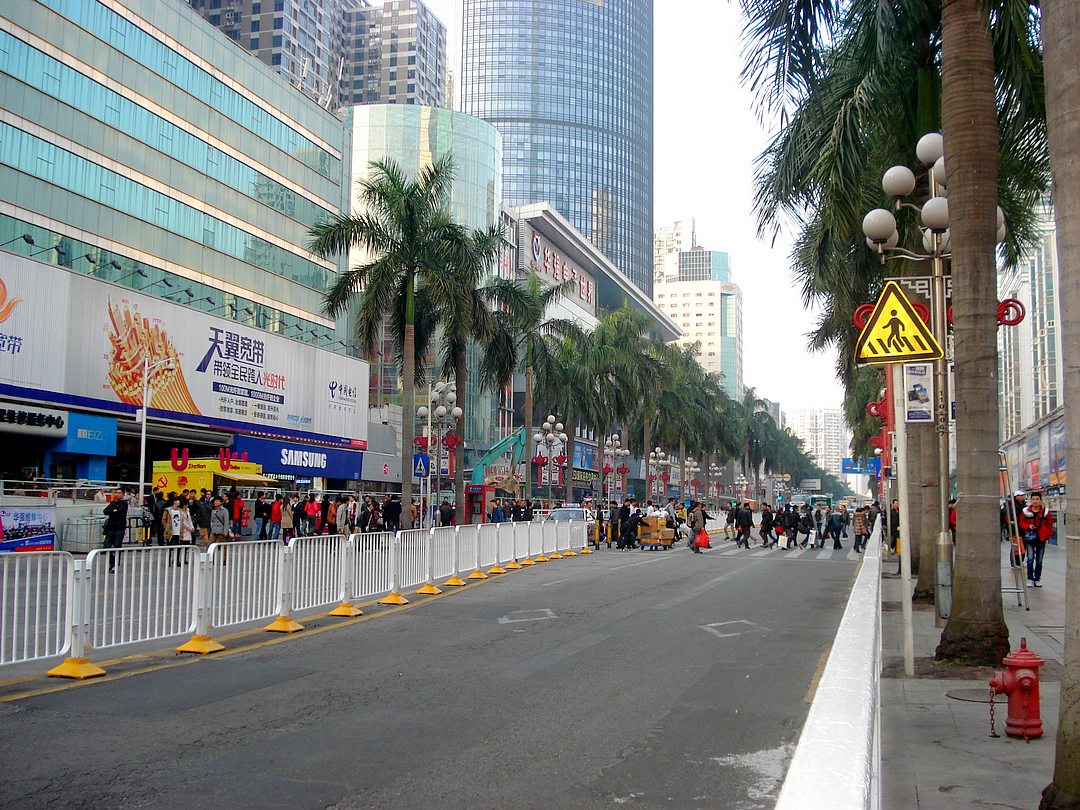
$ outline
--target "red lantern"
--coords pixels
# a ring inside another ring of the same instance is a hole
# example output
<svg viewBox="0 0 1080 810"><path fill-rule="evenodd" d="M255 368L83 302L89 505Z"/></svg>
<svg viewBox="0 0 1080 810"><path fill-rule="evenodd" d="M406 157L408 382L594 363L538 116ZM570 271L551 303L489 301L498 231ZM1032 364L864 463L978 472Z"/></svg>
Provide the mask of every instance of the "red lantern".
<svg viewBox="0 0 1080 810"><path fill-rule="evenodd" d="M545 456L538 453L537 455L532 458L532 463L538 467L547 464L548 458Z"/></svg>

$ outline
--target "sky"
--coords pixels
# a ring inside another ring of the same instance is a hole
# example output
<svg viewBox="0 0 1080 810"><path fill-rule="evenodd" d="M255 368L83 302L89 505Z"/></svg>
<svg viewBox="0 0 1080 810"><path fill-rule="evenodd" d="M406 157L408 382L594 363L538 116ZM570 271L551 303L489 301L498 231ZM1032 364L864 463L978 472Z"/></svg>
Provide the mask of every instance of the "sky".
<svg viewBox="0 0 1080 810"><path fill-rule="evenodd" d="M844 393L835 376L835 350L812 354L805 347L816 316L804 309L788 260L794 232L782 233L775 243L757 238L757 226L753 214L753 161L770 139L753 111L751 94L741 85L741 23L737 3L714 0L655 0L654 10L654 224L658 226L680 219L694 218L699 245L730 254L734 280L743 291L744 384L763 396L778 402L789 415L800 407L841 408ZM459 73L460 0L424 0L448 27L449 67Z"/></svg>

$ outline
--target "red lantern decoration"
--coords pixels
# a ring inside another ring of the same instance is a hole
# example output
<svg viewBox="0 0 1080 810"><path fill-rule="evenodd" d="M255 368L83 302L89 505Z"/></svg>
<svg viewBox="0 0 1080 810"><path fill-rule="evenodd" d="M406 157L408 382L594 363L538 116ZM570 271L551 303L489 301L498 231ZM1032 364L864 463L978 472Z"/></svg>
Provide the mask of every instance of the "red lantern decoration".
<svg viewBox="0 0 1080 810"><path fill-rule="evenodd" d="M603 468L603 474L605 477L615 470L609 465L605 464Z"/></svg>
<svg viewBox="0 0 1080 810"><path fill-rule="evenodd" d="M538 453L537 455L532 458L532 463L538 467L547 464L548 458L545 456Z"/></svg>

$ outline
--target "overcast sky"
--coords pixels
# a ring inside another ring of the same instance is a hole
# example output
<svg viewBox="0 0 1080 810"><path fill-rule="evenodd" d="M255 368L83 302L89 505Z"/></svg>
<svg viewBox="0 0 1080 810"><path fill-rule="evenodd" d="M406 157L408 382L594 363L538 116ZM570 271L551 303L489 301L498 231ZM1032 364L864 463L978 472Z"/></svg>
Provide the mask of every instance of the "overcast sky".
<svg viewBox="0 0 1080 810"><path fill-rule="evenodd" d="M792 233L785 234L773 246L756 238L756 224L752 216L753 161L766 145L768 138L752 111L750 94L740 86L740 20L736 3L713 0L657 0L655 7L654 72L655 122L655 225L681 218L695 218L699 243L706 248L730 253L734 280L742 287L744 302L744 383L781 405L789 414L799 407L842 407L842 390L834 375L835 352L812 354L806 350L806 334L814 327L815 315L804 309L788 263ZM449 28L449 66L457 75L461 0L424 0Z"/></svg>

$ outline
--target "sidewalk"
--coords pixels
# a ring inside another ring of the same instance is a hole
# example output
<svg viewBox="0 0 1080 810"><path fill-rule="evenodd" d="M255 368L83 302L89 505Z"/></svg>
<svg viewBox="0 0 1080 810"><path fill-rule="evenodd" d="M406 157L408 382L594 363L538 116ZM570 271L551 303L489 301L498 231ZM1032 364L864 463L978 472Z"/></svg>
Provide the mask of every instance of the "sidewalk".
<svg viewBox="0 0 1080 810"><path fill-rule="evenodd" d="M882 806L886 810L951 810L962 807L1037 809L1043 788L1051 782L1060 695L1059 682L1063 655L1065 604L1065 549L1050 546L1045 553L1042 588L1028 590L1030 611L1017 606L1016 594L1002 594L1011 648L1018 649L1021 637L1026 637L1029 648L1048 662L1040 671L1041 713L1045 736L1029 742L1004 736L1007 696L995 697L996 726L1001 738L990 738L989 679L995 668L955 668L938 666L931 661L940 636L932 610L917 606L914 615L915 678L903 676L902 643L901 579L891 576L897 570L896 556L883 560L882 601L883 673L881 683ZM1002 546L1002 584L1011 588L1014 579L1008 566L1007 545Z"/></svg>

